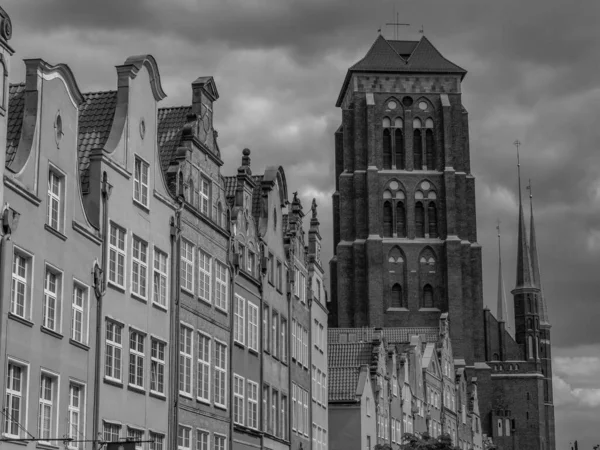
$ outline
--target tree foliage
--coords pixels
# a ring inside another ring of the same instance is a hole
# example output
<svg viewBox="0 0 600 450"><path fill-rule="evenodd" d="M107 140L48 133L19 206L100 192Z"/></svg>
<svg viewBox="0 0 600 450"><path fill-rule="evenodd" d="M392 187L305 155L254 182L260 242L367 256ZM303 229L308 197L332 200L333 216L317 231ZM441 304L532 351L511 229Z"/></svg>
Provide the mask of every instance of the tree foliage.
<svg viewBox="0 0 600 450"><path fill-rule="evenodd" d="M404 450L461 450L457 447L452 445L452 441L450 435L446 434L442 434L439 438L433 438L428 433L424 433L420 436L408 433L405 433L403 437L403 445L400 447Z"/></svg>

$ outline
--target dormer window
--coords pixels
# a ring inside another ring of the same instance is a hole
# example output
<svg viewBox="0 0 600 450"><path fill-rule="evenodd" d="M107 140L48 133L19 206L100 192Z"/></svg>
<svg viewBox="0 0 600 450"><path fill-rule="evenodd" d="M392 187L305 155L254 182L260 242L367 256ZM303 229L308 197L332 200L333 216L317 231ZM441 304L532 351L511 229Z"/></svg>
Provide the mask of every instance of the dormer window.
<svg viewBox="0 0 600 450"><path fill-rule="evenodd" d="M149 174L149 164L144 161L136 156L135 160L134 175L134 200L142 205L148 209L149 203L149 194L148 196L149 188L148 184Z"/></svg>
<svg viewBox="0 0 600 450"><path fill-rule="evenodd" d="M209 200L210 182L206 178L202 177L200 184L200 209L203 214L208 215L210 210L209 207Z"/></svg>

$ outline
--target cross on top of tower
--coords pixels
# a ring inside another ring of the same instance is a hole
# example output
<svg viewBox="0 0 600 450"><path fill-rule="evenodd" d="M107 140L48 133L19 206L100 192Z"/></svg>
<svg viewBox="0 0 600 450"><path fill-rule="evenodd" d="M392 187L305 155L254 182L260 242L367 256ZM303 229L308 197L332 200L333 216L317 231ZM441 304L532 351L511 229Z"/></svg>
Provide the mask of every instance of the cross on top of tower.
<svg viewBox="0 0 600 450"><path fill-rule="evenodd" d="M406 23L399 23L399 13L396 13L396 21L391 23L387 23L384 25L389 26L394 26L394 39L397 40L398 38L398 30L400 26L410 26L410 24Z"/></svg>

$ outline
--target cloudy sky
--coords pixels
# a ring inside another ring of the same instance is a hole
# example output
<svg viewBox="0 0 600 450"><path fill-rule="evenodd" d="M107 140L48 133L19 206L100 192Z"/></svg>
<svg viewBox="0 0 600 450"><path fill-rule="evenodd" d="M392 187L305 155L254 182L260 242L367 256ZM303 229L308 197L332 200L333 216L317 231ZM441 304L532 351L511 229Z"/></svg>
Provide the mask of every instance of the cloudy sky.
<svg viewBox="0 0 600 450"><path fill-rule="evenodd" d="M600 127L600 80L597 69L600 65L600 1L581 0L576 3L556 0L503 1L315 0L108 0L92 2L77 0L4 0L3 5L12 18L14 33L11 42L16 51L10 81L20 81L24 75L23 58L42 58L51 63L66 62L73 71L83 92L116 88L116 66L133 54L150 53L158 60L163 86L168 95L164 107L191 103L191 82L199 76L214 75L221 96L215 107L215 121L224 157L226 174L234 174L244 147L250 147L255 174L267 164L281 164L285 168L290 192L298 190L307 208L313 196L318 200L327 260L331 254L331 213L333 133L341 121L341 112L334 105L347 68L365 54L377 35L377 29L393 19L396 7L402 21L413 24L401 30L401 39L418 39L421 24L427 37L448 58L469 71L463 83L463 101L470 115L472 173L476 176L479 240L484 249L484 287L486 304L495 310L497 259L495 222L501 220L504 269L507 292L514 286L515 233L517 216L515 138L523 142L521 158L524 179L532 178L542 275L553 332L557 433L557 448L566 449L569 441L578 438L582 450L600 442L600 336L595 319L600 318L598 262L600 258ZM386 37L393 37L393 29L383 27Z"/></svg>

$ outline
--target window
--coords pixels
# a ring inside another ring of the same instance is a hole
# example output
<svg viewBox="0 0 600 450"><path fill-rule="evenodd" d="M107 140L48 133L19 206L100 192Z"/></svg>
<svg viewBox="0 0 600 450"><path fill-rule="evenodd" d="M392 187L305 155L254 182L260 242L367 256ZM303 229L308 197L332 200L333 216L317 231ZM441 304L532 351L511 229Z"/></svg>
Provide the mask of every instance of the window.
<svg viewBox="0 0 600 450"><path fill-rule="evenodd" d="M214 434L214 450L225 450L226 448L226 438L227 437L216 434Z"/></svg>
<svg viewBox="0 0 600 450"><path fill-rule="evenodd" d="M226 266L219 261L215 261L216 280L215 299L215 306L225 312L229 311L228 310L227 293L227 285L228 275Z"/></svg>
<svg viewBox="0 0 600 450"><path fill-rule="evenodd" d="M244 425L244 388L245 382L244 378L234 373L234 404L233 419L235 424Z"/></svg>
<svg viewBox="0 0 600 450"><path fill-rule="evenodd" d="M150 391L164 395L165 393L164 387L165 369L165 352L166 344L163 342L152 338L151 345L151 378Z"/></svg>
<svg viewBox="0 0 600 450"><path fill-rule="evenodd" d="M51 270L48 266L46 269L44 291L43 316L43 326L48 329L58 332L60 328L61 304L60 292L61 288L60 286L61 278L60 274Z"/></svg>
<svg viewBox="0 0 600 450"><path fill-rule="evenodd" d="M209 336L199 333L198 336L198 371L197 392L197 396L200 401L210 402L210 355L211 350L210 346L211 340Z"/></svg>
<svg viewBox="0 0 600 450"><path fill-rule="evenodd" d="M302 390L303 396L303 413L304 435L308 437L309 419L309 414L308 410L309 402L309 395L308 391L304 390Z"/></svg>
<svg viewBox="0 0 600 450"><path fill-rule="evenodd" d="M276 288L280 291L282 291L283 279L283 271L282 262L278 260L277 261L276 284Z"/></svg>
<svg viewBox="0 0 600 450"><path fill-rule="evenodd" d="M423 170L422 155L422 142L421 121L415 117L413 127L413 147L414 169L417 170Z"/></svg>
<svg viewBox="0 0 600 450"><path fill-rule="evenodd" d="M118 442L120 438L121 425L105 422L104 421L103 430L103 440L106 442Z"/></svg>
<svg viewBox="0 0 600 450"><path fill-rule="evenodd" d="M294 266L294 282L295 280L294 287L294 295L297 297L301 296L300 295L300 272L298 268Z"/></svg>
<svg viewBox="0 0 600 450"><path fill-rule="evenodd" d="M167 285L168 275L168 266L167 264L168 258L167 254L155 248L154 253L154 257L153 296L154 303L166 308L167 304L167 293L168 289Z"/></svg>
<svg viewBox="0 0 600 450"><path fill-rule="evenodd" d="M263 308L263 331L262 329L263 337L263 351L269 351L269 320L270 314L268 305L264 305Z"/></svg>
<svg viewBox="0 0 600 450"><path fill-rule="evenodd" d="M280 408L281 413L280 416L281 432L281 436L284 440L288 438L287 431L288 424L287 405L288 405L287 396L282 393L281 397Z"/></svg>
<svg viewBox="0 0 600 450"><path fill-rule="evenodd" d="M308 355L309 338L308 331L307 329L303 329L303 352L304 350L303 359L303 366L308 369L309 353Z"/></svg>
<svg viewBox="0 0 600 450"><path fill-rule="evenodd" d="M40 386L39 412L38 429L38 435L40 440L47 442L51 439L54 434L53 429L56 425L55 412L55 391L57 384L56 379L47 374L42 373L41 377Z"/></svg>
<svg viewBox="0 0 600 450"><path fill-rule="evenodd" d="M207 431L201 430L197 430L197 439L196 450L209 450L209 432Z"/></svg>
<svg viewBox="0 0 600 450"><path fill-rule="evenodd" d="M279 324L279 314L274 310L272 310L272 319L271 323L272 327L271 338L271 349L273 357L278 357L278 348L279 334L278 330Z"/></svg>
<svg viewBox="0 0 600 450"><path fill-rule="evenodd" d="M245 343L245 299L237 294L235 294L234 305L234 341L242 345L246 344Z"/></svg>
<svg viewBox="0 0 600 450"><path fill-rule="evenodd" d="M366 397L366 412L367 416L371 416L371 399L368 397Z"/></svg>
<svg viewBox="0 0 600 450"><path fill-rule="evenodd" d="M191 293L193 293L194 288L193 271L194 264L193 255L193 245L190 243L182 239L181 242L181 287Z"/></svg>
<svg viewBox="0 0 600 450"><path fill-rule="evenodd" d="M164 449L163 444L164 446L164 435L159 433L151 432L149 433L150 446L150 450L162 450Z"/></svg>
<svg viewBox="0 0 600 450"><path fill-rule="evenodd" d="M422 202L417 202L415 206L415 229L416 237L423 238L425 234L424 213L424 208Z"/></svg>
<svg viewBox="0 0 600 450"><path fill-rule="evenodd" d="M246 264L247 264L247 270L249 274L254 275L256 264L256 259L255 254L252 250L248 249Z"/></svg>
<svg viewBox="0 0 600 450"><path fill-rule="evenodd" d="M202 250L199 250L199 291L198 296L203 300L210 303L211 301L211 260L210 255Z"/></svg>
<svg viewBox="0 0 600 450"><path fill-rule="evenodd" d="M299 281L300 283L300 299L302 303L306 303L306 279L305 275L301 272Z"/></svg>
<svg viewBox="0 0 600 450"><path fill-rule="evenodd" d="M111 222L110 228L109 251L109 281L123 288L125 287L125 280L124 276L125 272L126 246L126 231Z"/></svg>
<svg viewBox="0 0 600 450"><path fill-rule="evenodd" d="M425 142L426 156L427 170L435 170L435 158L436 156L435 151L433 131L433 122L431 119L427 119L426 121Z"/></svg>
<svg viewBox="0 0 600 450"><path fill-rule="evenodd" d="M25 422L27 415L27 404L24 398L27 387L27 370L25 366L19 365L9 360L8 365L6 387L6 398L5 409L6 415L5 420L4 433L9 436L18 437L21 435L21 431L20 424Z"/></svg>
<svg viewBox="0 0 600 450"><path fill-rule="evenodd" d="M321 324L319 324L320 340L320 349L322 353L326 347L325 338L326 340L326 334L324 328L325 327Z"/></svg>
<svg viewBox="0 0 600 450"><path fill-rule="evenodd" d="M325 372L322 373L321 390L322 406L326 408L328 403L327 391L326 374Z"/></svg>
<svg viewBox="0 0 600 450"><path fill-rule="evenodd" d="M252 381L248 380L247 383L248 412L247 413L247 426L254 429L258 429L258 384Z"/></svg>
<svg viewBox="0 0 600 450"><path fill-rule="evenodd" d="M437 225L437 214L436 207L434 202L430 202L428 206L428 229L429 237L434 238L438 238Z"/></svg>
<svg viewBox="0 0 600 450"><path fill-rule="evenodd" d="M203 214L208 215L210 210L209 203L209 181L202 177L200 187L200 209Z"/></svg>
<svg viewBox="0 0 600 450"><path fill-rule="evenodd" d="M10 312L13 314L23 318L28 318L30 315L30 297L29 286L31 267L31 258L15 251L13 256L12 275L12 283L11 306Z"/></svg>
<svg viewBox="0 0 600 450"><path fill-rule="evenodd" d="M259 311L257 306L250 302L248 302L248 346L249 348L258 352L258 332L258 315Z"/></svg>
<svg viewBox="0 0 600 450"><path fill-rule="evenodd" d="M136 387L143 388L144 386L144 336L142 333L135 331L130 331L130 340L129 345L130 349L129 360L129 384Z"/></svg>
<svg viewBox="0 0 600 450"><path fill-rule="evenodd" d="M245 270L246 252L246 248L241 242L238 246L239 265L241 270Z"/></svg>
<svg viewBox="0 0 600 450"><path fill-rule="evenodd" d="M279 411L279 407L278 402L279 398L278 391L272 388L271 397L271 411L270 415L271 423L271 430L273 435L279 435L278 423Z"/></svg>
<svg viewBox="0 0 600 450"><path fill-rule="evenodd" d="M428 308L434 308L433 289L431 285L428 284L424 286L423 291L423 307Z"/></svg>
<svg viewBox="0 0 600 450"><path fill-rule="evenodd" d="M71 338L75 341L82 343L87 343L87 314L88 292L86 288L78 284L75 284L73 291L72 313L71 328Z"/></svg>
<svg viewBox="0 0 600 450"><path fill-rule="evenodd" d="M391 306L397 308L399 308L403 306L402 295L402 289L400 285L399 284L395 284L392 288L391 295Z"/></svg>
<svg viewBox="0 0 600 450"><path fill-rule="evenodd" d="M227 376L227 346L215 340L214 386L214 404L226 409L226 402L227 394L226 390Z"/></svg>
<svg viewBox="0 0 600 450"><path fill-rule="evenodd" d="M193 330L183 325L180 325L180 343L179 354L180 352L179 363L180 370L179 377L179 389L181 395L192 396L192 338Z"/></svg>
<svg viewBox="0 0 600 450"><path fill-rule="evenodd" d="M149 170L149 166L147 163L136 157L135 159L134 176L134 200L142 204L143 206L148 207L148 194L149 190L148 186Z"/></svg>
<svg viewBox="0 0 600 450"><path fill-rule="evenodd" d="M316 368L313 364L312 369L312 397L313 401L316 401L317 390L316 387Z"/></svg>
<svg viewBox="0 0 600 450"><path fill-rule="evenodd" d="M390 201L385 201L383 208L383 237L392 237L392 223L393 219L392 212L392 207Z"/></svg>
<svg viewBox="0 0 600 450"><path fill-rule="evenodd" d="M274 282L274 274L273 263L274 257L272 253L269 253L268 256L267 264L267 268L268 282L271 284L275 283Z"/></svg>
<svg viewBox="0 0 600 450"><path fill-rule="evenodd" d="M188 426L179 425L178 430L178 450L191 450L191 428L187 427Z"/></svg>
<svg viewBox="0 0 600 450"><path fill-rule="evenodd" d="M85 404L84 399L84 388L81 386L70 382L69 389L68 422L68 437L76 441L83 438L80 436L85 436L84 424L84 420L81 413L83 404ZM69 442L68 446L69 448L78 449L83 447L83 443L77 442Z"/></svg>
<svg viewBox="0 0 600 450"><path fill-rule="evenodd" d="M296 431L298 426L297 405L297 386L294 384L292 384L292 431Z"/></svg>
<svg viewBox="0 0 600 450"><path fill-rule="evenodd" d="M281 317L281 334L280 353L280 357L283 362L287 362L287 321L285 318Z"/></svg>
<svg viewBox="0 0 600 450"><path fill-rule="evenodd" d="M117 381L121 381L122 330L122 327L111 321L106 321L106 328L105 373L106 377Z"/></svg>
<svg viewBox="0 0 600 450"><path fill-rule="evenodd" d="M322 400L321 395L322 397L321 384L322 378L320 369L317 369L316 374L316 383L317 381L316 390L316 399L317 403L322 403Z"/></svg>
<svg viewBox="0 0 600 450"><path fill-rule="evenodd" d="M61 203L63 178L54 171L50 169L48 177L48 189L47 198L48 202L47 209L47 224L52 228L56 230L60 230L62 225L60 220L61 212Z"/></svg>
<svg viewBox="0 0 600 450"><path fill-rule="evenodd" d="M268 409L269 402L268 404L269 398L269 392L270 390L268 385L264 384L263 387L262 413L263 421L263 431L267 432L268 428L269 420L268 421L269 415L269 407Z"/></svg>
<svg viewBox="0 0 600 450"><path fill-rule="evenodd" d="M396 232L398 237L406 237L406 214L404 204L401 200L396 203Z"/></svg>
<svg viewBox="0 0 600 450"><path fill-rule="evenodd" d="M148 244L135 236L133 237L132 272L131 289L133 294L135 294L143 298L146 298L147 282L147 274Z"/></svg>
<svg viewBox="0 0 600 450"><path fill-rule="evenodd" d="M292 343L291 347L292 353L292 358L294 361L297 357L296 346L297 348L296 331L297 324L295 319L293 319L292 324L292 331L291 329L292 335Z"/></svg>
<svg viewBox="0 0 600 450"><path fill-rule="evenodd" d="M129 427L127 427L127 440L130 441L134 441L135 443L135 449L137 450L141 450L143 447L143 443L139 441L144 441L144 431L142 430L137 429Z"/></svg>
<svg viewBox="0 0 600 450"><path fill-rule="evenodd" d="M391 133L389 126L390 122L389 118L384 118L383 143L383 169L391 169L392 164Z"/></svg>

